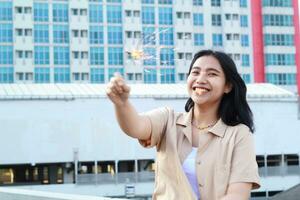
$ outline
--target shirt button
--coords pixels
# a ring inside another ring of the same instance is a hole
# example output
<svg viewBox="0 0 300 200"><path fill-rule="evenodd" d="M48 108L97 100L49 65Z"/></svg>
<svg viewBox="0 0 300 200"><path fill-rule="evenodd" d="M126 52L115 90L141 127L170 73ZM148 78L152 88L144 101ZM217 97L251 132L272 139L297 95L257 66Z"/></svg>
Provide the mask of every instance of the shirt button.
<svg viewBox="0 0 300 200"><path fill-rule="evenodd" d="M201 187L203 187L203 184L199 183L197 184Z"/></svg>
<svg viewBox="0 0 300 200"><path fill-rule="evenodd" d="M198 160L197 163L199 166L201 164L201 160Z"/></svg>

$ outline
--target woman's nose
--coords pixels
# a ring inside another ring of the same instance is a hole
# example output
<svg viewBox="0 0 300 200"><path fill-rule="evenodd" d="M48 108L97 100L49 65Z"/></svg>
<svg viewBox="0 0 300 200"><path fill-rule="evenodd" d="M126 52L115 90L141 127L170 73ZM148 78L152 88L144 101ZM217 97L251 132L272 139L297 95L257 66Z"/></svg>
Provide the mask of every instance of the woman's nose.
<svg viewBox="0 0 300 200"><path fill-rule="evenodd" d="M197 83L206 83L207 80L206 73L202 73L204 72L200 73L199 74L196 80Z"/></svg>

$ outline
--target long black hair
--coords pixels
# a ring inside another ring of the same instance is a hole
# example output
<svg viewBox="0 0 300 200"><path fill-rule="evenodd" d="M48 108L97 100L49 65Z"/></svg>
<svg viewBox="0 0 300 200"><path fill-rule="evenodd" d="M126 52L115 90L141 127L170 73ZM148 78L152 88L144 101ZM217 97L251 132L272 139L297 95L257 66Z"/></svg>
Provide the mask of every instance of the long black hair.
<svg viewBox="0 0 300 200"><path fill-rule="evenodd" d="M245 84L238 72L235 64L233 60L225 53L219 51L205 50L201 51L197 52L194 56L189 68L188 75L190 75L191 70L195 61L199 58L203 56L212 56L218 60L225 74L226 84L231 84L232 88L230 92L226 94L224 94L220 103L218 110L218 115L223 121L226 125L234 126L241 123L247 125L253 134L254 130L253 115L251 110L248 104L246 99L246 95L247 89ZM187 113L190 109L194 107L193 99L189 98L185 106L185 110Z"/></svg>

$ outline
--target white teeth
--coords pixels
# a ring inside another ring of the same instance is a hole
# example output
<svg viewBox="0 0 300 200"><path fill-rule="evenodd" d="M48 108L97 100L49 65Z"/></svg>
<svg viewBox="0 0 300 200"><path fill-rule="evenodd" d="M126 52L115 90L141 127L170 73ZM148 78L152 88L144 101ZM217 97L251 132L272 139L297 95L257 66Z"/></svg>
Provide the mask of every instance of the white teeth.
<svg viewBox="0 0 300 200"><path fill-rule="evenodd" d="M204 93L208 92L208 90L201 88L196 88L195 90L198 95L202 95Z"/></svg>

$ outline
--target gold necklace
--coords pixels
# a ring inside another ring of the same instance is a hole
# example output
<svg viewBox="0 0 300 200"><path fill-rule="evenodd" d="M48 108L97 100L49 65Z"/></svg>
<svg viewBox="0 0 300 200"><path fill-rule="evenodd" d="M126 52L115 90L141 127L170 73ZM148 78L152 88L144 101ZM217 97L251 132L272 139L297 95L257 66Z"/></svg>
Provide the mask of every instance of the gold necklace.
<svg viewBox="0 0 300 200"><path fill-rule="evenodd" d="M217 121L209 125L203 127L199 126L196 125L192 123L192 125L198 129L199 130L203 130L211 127L215 125Z"/></svg>

